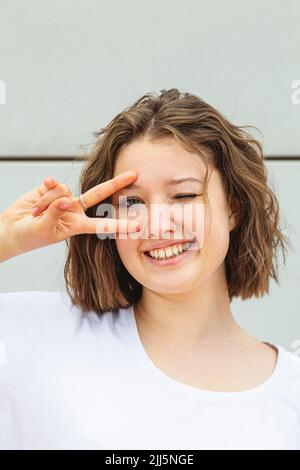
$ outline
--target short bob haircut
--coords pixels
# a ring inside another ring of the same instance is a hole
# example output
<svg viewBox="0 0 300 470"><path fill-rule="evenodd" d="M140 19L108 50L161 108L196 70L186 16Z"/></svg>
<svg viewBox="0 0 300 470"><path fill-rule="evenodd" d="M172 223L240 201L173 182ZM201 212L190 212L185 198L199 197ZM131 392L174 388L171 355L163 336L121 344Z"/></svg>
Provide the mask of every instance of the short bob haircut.
<svg viewBox="0 0 300 470"><path fill-rule="evenodd" d="M238 126L231 123L213 107L195 95L174 88L167 90L161 90L159 94L147 93L113 118L107 126L93 133L96 138L96 142L86 156L86 161L81 171L80 180L80 193L84 193L94 186L113 178L115 163L122 145L144 138L154 142L165 137L174 137L187 151L195 153L206 162L212 163L221 173L223 185L228 202L235 198L240 202L241 216L238 224L230 233L229 247L225 260L225 267L230 303L233 297L245 299L255 296L260 297L269 292L269 281L271 276L279 285L278 272L277 248L281 247L285 264L287 246L291 243L279 228L279 206L277 198L267 183L267 173L261 144L243 129L249 126ZM100 238L95 234L78 234L66 240L68 249L64 272L66 288L73 304L79 307L85 313L90 311L99 314L109 310L116 311L120 308L126 308L139 300L143 286L133 278L124 266L119 256L114 238ZM97 206L93 206L86 211L87 216L96 217ZM208 179L206 170L203 195L206 201ZM100 203L110 202L110 197Z"/></svg>

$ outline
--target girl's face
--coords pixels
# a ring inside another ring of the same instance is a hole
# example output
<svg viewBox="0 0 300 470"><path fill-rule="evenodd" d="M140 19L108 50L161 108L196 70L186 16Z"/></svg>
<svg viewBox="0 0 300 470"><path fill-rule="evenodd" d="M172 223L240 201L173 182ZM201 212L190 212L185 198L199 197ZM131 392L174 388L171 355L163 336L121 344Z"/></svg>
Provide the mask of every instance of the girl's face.
<svg viewBox="0 0 300 470"><path fill-rule="evenodd" d="M166 138L155 143L144 140L135 141L121 149L116 162L114 176L126 171L133 170L138 174L134 183L113 194L111 200L116 212L116 218L128 218L142 223L142 230L134 234L123 234L121 239L120 234L116 234L116 245L121 259L128 272L143 286L158 293L182 293L201 284L210 280L224 282L224 261L229 245L229 233L234 227L235 220L227 205L220 174L215 168L211 173L208 186L208 194L211 208L210 215L203 199L203 182L206 169L201 157L187 151L173 138ZM168 261L154 261L144 252L162 243L170 245L176 244L182 240L196 240L184 253ZM170 179L192 178L196 180L169 184ZM119 196L126 196L128 200L121 200ZM122 215L121 208L125 211ZM172 211L172 207L177 209Z"/></svg>

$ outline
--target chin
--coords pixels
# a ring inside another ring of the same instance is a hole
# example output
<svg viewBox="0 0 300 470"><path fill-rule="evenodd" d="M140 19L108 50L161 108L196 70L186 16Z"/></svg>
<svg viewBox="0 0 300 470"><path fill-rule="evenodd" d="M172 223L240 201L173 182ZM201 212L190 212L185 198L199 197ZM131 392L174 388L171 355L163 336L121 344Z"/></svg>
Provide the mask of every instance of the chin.
<svg viewBox="0 0 300 470"><path fill-rule="evenodd" d="M157 281L152 283L149 276L146 281L139 281L144 287L148 289L157 293L164 294L183 294L191 290L197 279L195 277L191 278L183 279L178 280L178 275L174 281L170 275L169 278L160 278L159 283Z"/></svg>

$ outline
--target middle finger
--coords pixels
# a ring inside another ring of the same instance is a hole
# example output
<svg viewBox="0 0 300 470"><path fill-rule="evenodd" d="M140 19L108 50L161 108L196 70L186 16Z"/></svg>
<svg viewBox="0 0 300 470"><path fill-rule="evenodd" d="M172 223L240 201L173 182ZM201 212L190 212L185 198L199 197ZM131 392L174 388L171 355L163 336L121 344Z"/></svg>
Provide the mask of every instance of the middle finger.
<svg viewBox="0 0 300 470"><path fill-rule="evenodd" d="M50 204L57 199L64 196L70 197L72 194L70 190L66 185L62 184L58 184L57 186L50 190L36 202L32 209L36 208L38 208L34 210L35 215L42 212L46 209L47 209Z"/></svg>

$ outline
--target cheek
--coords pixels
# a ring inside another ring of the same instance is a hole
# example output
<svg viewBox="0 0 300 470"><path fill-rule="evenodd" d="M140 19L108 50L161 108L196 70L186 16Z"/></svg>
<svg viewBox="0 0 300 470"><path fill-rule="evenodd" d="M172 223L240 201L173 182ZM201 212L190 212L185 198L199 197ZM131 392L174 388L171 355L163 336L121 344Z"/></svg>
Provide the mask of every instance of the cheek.
<svg viewBox="0 0 300 470"><path fill-rule="evenodd" d="M123 239L116 239L116 246L120 257L124 265L127 266L134 262L137 255L137 246L138 242L137 240Z"/></svg>
<svg viewBox="0 0 300 470"><path fill-rule="evenodd" d="M230 238L229 237L230 234L228 224L228 220L223 212L215 209L210 212L205 212L204 235L204 241L203 252L205 252L209 259L213 259L217 260L224 259L228 250Z"/></svg>

